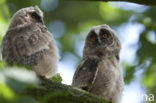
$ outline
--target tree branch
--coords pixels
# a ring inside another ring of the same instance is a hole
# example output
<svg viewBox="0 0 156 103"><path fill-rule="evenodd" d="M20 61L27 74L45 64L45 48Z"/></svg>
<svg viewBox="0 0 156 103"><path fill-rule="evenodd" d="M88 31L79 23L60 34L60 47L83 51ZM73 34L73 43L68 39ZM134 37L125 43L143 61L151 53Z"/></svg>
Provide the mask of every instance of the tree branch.
<svg viewBox="0 0 156 103"><path fill-rule="evenodd" d="M147 5L151 6L149 5L154 6L156 5L156 0L68 0L71 1L98 1L109 2L113 1L120 2L118 1L126 2L130 2L140 4Z"/></svg>
<svg viewBox="0 0 156 103"><path fill-rule="evenodd" d="M63 84L54 82L50 80L45 79L41 79L40 86L41 87L29 88L22 93L22 94L29 95L33 97L38 101L42 101L44 103L110 103L108 102L107 102L102 98L89 93L82 90L77 89L72 87L68 85Z"/></svg>

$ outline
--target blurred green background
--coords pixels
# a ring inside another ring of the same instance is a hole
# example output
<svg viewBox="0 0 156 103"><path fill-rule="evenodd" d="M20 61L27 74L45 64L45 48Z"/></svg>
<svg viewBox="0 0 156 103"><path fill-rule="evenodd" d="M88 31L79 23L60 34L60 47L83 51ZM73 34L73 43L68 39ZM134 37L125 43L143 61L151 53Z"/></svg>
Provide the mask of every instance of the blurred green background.
<svg viewBox="0 0 156 103"><path fill-rule="evenodd" d="M115 30L122 44L122 49L120 57L121 59L121 65L123 72L125 83L125 89L123 94L122 103L143 103L141 95L145 94L149 97L151 97L150 93L156 96L156 12L156 7L145 6L131 3L119 2L110 2L112 3L98 2L69 1L49 0L0 0L0 42L5 34L9 25L12 15L18 10L25 7L38 5L44 13L44 19L45 23L49 30L53 35L56 41L57 45L59 49L60 59L58 66L58 71L61 75L63 80L62 82L66 84L70 84L75 70L82 56L82 52L86 35L90 28L95 25L108 24L111 28ZM8 67L5 63L0 60L0 103L20 103L36 103L35 99L31 97L27 96L18 95L15 91L19 89L22 90L23 86L22 87L17 83L12 81L8 81L7 77L12 78L11 73L19 74L26 75L28 74L21 74L24 72L19 70L14 67ZM32 82L25 80L23 81L27 83ZM33 80L36 81L36 80L32 73ZM156 103L156 100L152 102L152 103ZM13 79L17 79L17 77Z"/></svg>

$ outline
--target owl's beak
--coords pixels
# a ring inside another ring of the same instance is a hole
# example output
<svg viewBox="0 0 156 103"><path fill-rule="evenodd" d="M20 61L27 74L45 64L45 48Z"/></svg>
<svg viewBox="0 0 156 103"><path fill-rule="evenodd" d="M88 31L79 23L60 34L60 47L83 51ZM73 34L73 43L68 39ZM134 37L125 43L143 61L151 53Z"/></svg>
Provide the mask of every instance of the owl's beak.
<svg viewBox="0 0 156 103"><path fill-rule="evenodd" d="M45 25L44 20L42 18L40 22L41 22L41 24Z"/></svg>

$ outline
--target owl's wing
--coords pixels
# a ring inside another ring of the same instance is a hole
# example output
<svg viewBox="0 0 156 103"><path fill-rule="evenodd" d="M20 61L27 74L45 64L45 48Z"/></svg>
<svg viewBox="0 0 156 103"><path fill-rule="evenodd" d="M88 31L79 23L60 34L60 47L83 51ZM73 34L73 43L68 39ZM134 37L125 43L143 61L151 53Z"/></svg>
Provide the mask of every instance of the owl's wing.
<svg viewBox="0 0 156 103"><path fill-rule="evenodd" d="M1 49L2 55L2 59L8 62L8 64L12 64L15 60L15 56L13 54L13 48L14 48L12 44L10 38L12 38L8 36L10 35L6 35L3 37ZM8 33L8 32L7 31L7 33Z"/></svg>
<svg viewBox="0 0 156 103"><path fill-rule="evenodd" d="M3 40L2 47L2 53L3 59L5 59L9 64L13 64L11 63L15 62L26 65L33 64L41 56L46 49L49 49L49 45L52 39L50 38L52 38L49 32L42 26L43 27L36 25L27 25L27 26L19 28L16 28L12 30L9 30L5 36Z"/></svg>
<svg viewBox="0 0 156 103"><path fill-rule="evenodd" d="M13 42L14 42L16 46L16 50L20 52L21 55L27 55L29 56L44 49L49 49L49 44L52 39L51 40L52 36L51 38L52 35L47 31L45 27L38 25L30 25L26 27L21 29L19 33L20 35L15 38Z"/></svg>
<svg viewBox="0 0 156 103"><path fill-rule="evenodd" d="M78 67L74 75L73 79L72 86L81 88L88 91L90 89L96 78L96 76L98 72L98 65L100 61L98 58L90 57L91 58L83 59L82 61Z"/></svg>

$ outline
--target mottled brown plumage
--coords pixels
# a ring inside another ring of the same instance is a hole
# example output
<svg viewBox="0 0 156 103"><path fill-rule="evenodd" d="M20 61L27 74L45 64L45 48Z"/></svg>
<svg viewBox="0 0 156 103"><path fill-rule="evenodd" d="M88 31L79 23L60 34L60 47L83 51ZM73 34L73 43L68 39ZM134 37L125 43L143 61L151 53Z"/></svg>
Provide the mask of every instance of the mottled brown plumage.
<svg viewBox="0 0 156 103"><path fill-rule="evenodd" d="M78 67L74 75L73 79L72 86L76 87L81 88L87 91L102 97L109 101L113 102L114 103L119 103L121 95L123 88L123 79L122 72L119 65L119 54L121 47L120 42L115 33L109 26L105 25L98 25L100 26L95 26L90 30L86 39L85 46L83 52L83 58Z"/></svg>
<svg viewBox="0 0 156 103"><path fill-rule="evenodd" d="M55 75L58 58L57 48L55 44L54 40L50 32L49 32L44 24L43 19L43 15L41 10L36 6L34 7L30 7L24 8L16 12L12 18L10 25L7 32L2 41L2 58L7 62L11 65L14 63L20 64L32 67L32 68L38 75L43 76L47 78L49 78Z"/></svg>

